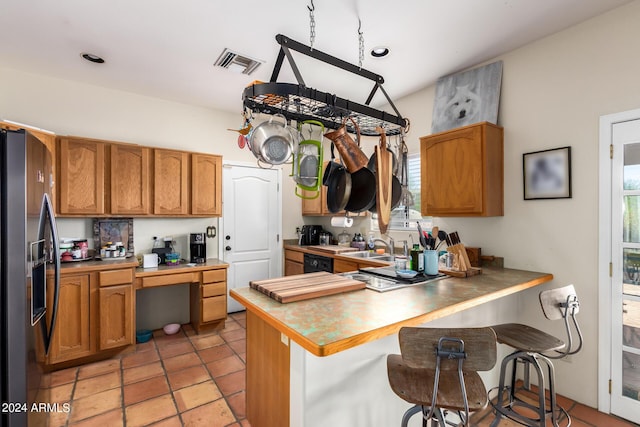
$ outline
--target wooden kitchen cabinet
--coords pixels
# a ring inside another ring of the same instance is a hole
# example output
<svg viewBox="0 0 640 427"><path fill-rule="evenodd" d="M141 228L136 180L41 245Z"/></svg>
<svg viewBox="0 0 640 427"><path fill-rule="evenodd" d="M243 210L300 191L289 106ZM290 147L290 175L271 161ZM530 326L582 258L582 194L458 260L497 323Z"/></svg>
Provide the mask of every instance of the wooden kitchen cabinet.
<svg viewBox="0 0 640 427"><path fill-rule="evenodd" d="M59 195L58 212L62 214L79 215L101 215L105 213L105 143L101 141L69 137L61 137L58 141L58 162L57 166Z"/></svg>
<svg viewBox="0 0 640 427"><path fill-rule="evenodd" d="M157 215L186 215L189 211L188 179L189 153L181 151L154 149L154 206L153 213Z"/></svg>
<svg viewBox="0 0 640 427"><path fill-rule="evenodd" d="M427 136L420 138L421 172L421 214L427 216L503 216L503 128L487 122L483 122Z"/></svg>
<svg viewBox="0 0 640 427"><path fill-rule="evenodd" d="M222 157L217 155L212 155L197 153L192 153L191 158L191 215L217 216L221 216L222 212Z"/></svg>
<svg viewBox="0 0 640 427"><path fill-rule="evenodd" d="M203 271L200 282L191 284L191 302L190 307L191 323L198 334L202 328L214 326L225 320L227 316L227 272L226 268L220 268L211 270Z"/></svg>
<svg viewBox="0 0 640 427"><path fill-rule="evenodd" d="M146 147L129 144L110 144L110 184L109 188L111 205L110 212L116 215L145 215L150 213L150 171L151 149Z"/></svg>
<svg viewBox="0 0 640 427"><path fill-rule="evenodd" d="M135 292L133 287L134 275L133 268L102 271L98 273L100 287L99 292L99 340L98 347L100 351L134 344L135 314Z"/></svg>
<svg viewBox="0 0 640 427"><path fill-rule="evenodd" d="M94 352L91 343L91 283L90 274L77 274L79 275L61 276L56 325L52 337L51 345L48 357L48 363L52 364L71 360L90 355ZM48 302L48 307L53 307L53 287L49 285ZM49 316L52 310L48 310Z"/></svg>
<svg viewBox="0 0 640 427"><path fill-rule="evenodd" d="M299 251L285 249L284 256L285 261L284 270L284 275L287 276L300 274L304 274L304 253Z"/></svg>
<svg viewBox="0 0 640 427"><path fill-rule="evenodd" d="M51 159L51 171L45 171L46 177L50 173L54 178L53 180L55 184L56 170L56 138L55 134L35 128L24 125L18 125L0 121L0 129L13 130L25 129L37 138L46 146L50 153ZM53 188L48 188L55 211L57 212L57 206L56 189L54 184ZM36 210L40 208L41 200L30 200L28 208L35 206ZM31 208L29 212L34 212Z"/></svg>
<svg viewBox="0 0 640 427"><path fill-rule="evenodd" d="M134 291L130 282L128 285L122 285L106 287L101 287L99 291L100 328L99 339L99 349L104 350L129 345L134 343L134 295Z"/></svg>

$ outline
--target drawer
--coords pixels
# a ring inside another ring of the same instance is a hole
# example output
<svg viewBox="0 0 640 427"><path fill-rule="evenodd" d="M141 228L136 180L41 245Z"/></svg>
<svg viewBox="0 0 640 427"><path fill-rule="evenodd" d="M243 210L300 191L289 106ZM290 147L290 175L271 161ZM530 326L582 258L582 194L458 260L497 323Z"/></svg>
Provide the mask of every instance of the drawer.
<svg viewBox="0 0 640 427"><path fill-rule="evenodd" d="M99 272L99 282L100 286L109 286L121 284L128 284L132 283L133 279L134 273L133 269L121 269L117 270L103 271Z"/></svg>
<svg viewBox="0 0 640 427"><path fill-rule="evenodd" d="M227 315L226 304L226 295L218 296L206 298L202 298L202 322L207 322L216 320L225 319Z"/></svg>
<svg viewBox="0 0 640 427"><path fill-rule="evenodd" d="M142 287L152 287L169 285L182 284L188 283L199 282L199 276L197 271L192 273L183 273L167 274L159 276L143 277L142 280Z"/></svg>
<svg viewBox="0 0 640 427"><path fill-rule="evenodd" d="M227 288L226 287L226 282L221 282L217 283L207 284L202 285L202 296L203 298L222 295L226 295Z"/></svg>
<svg viewBox="0 0 640 427"><path fill-rule="evenodd" d="M217 282L226 281L226 269L222 268L224 269L220 269L205 271L202 272L202 283L210 283Z"/></svg>
<svg viewBox="0 0 640 427"><path fill-rule="evenodd" d="M304 254L305 253L297 251L287 250L285 252L285 259L291 261L301 263L303 263L304 259Z"/></svg>

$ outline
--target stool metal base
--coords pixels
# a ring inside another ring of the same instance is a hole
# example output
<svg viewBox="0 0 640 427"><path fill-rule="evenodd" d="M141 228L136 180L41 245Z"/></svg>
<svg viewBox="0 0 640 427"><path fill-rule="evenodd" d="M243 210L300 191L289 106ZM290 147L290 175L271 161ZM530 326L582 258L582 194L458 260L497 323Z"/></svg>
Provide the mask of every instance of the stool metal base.
<svg viewBox="0 0 640 427"><path fill-rule="evenodd" d="M427 427L429 420L426 418L429 412L430 407L426 406L416 405L406 411L403 416L402 420L401 427L407 427L410 418L414 415L418 413L422 413L422 423L423 427ZM431 419L436 421L438 426L445 426L445 413L441 408L436 408Z"/></svg>
<svg viewBox="0 0 640 427"><path fill-rule="evenodd" d="M550 359L541 354L522 351L517 351L502 359L499 384L495 401L489 396L489 400L496 412L496 417L490 427L497 427L503 416L520 424L533 427L540 426L546 426L546 420L550 418L554 427L559 427L559 419L564 415L567 419L567 427L571 426L571 420L567 412L557 404L556 400L554 376L554 368ZM538 378L538 402L537 406L516 397L516 379L517 363L523 363L525 370L525 389L529 389L529 368L533 366ZM549 382L549 406L545 396L545 377L540 361L547 366ZM535 418L528 417L516 411L517 407L530 409L538 414ZM504 383L509 363L513 365L510 387ZM509 392L505 402L505 391ZM492 389L490 393L497 389Z"/></svg>

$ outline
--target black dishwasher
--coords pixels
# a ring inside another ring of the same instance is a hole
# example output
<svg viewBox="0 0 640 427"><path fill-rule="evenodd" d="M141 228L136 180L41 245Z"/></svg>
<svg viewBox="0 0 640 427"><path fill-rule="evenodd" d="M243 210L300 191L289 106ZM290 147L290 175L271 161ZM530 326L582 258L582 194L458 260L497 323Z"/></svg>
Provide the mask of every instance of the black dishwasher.
<svg viewBox="0 0 640 427"><path fill-rule="evenodd" d="M333 273L333 258L312 254L306 253L304 255L304 273L321 272L328 272Z"/></svg>

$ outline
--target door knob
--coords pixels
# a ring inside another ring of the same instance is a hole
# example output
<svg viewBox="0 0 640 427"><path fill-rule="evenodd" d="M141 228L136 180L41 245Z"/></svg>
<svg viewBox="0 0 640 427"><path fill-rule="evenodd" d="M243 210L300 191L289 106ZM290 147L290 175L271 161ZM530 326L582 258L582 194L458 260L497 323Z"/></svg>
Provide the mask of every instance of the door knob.
<svg viewBox="0 0 640 427"><path fill-rule="evenodd" d="M231 250L231 246L226 246L225 249L226 251L230 251Z"/></svg>

